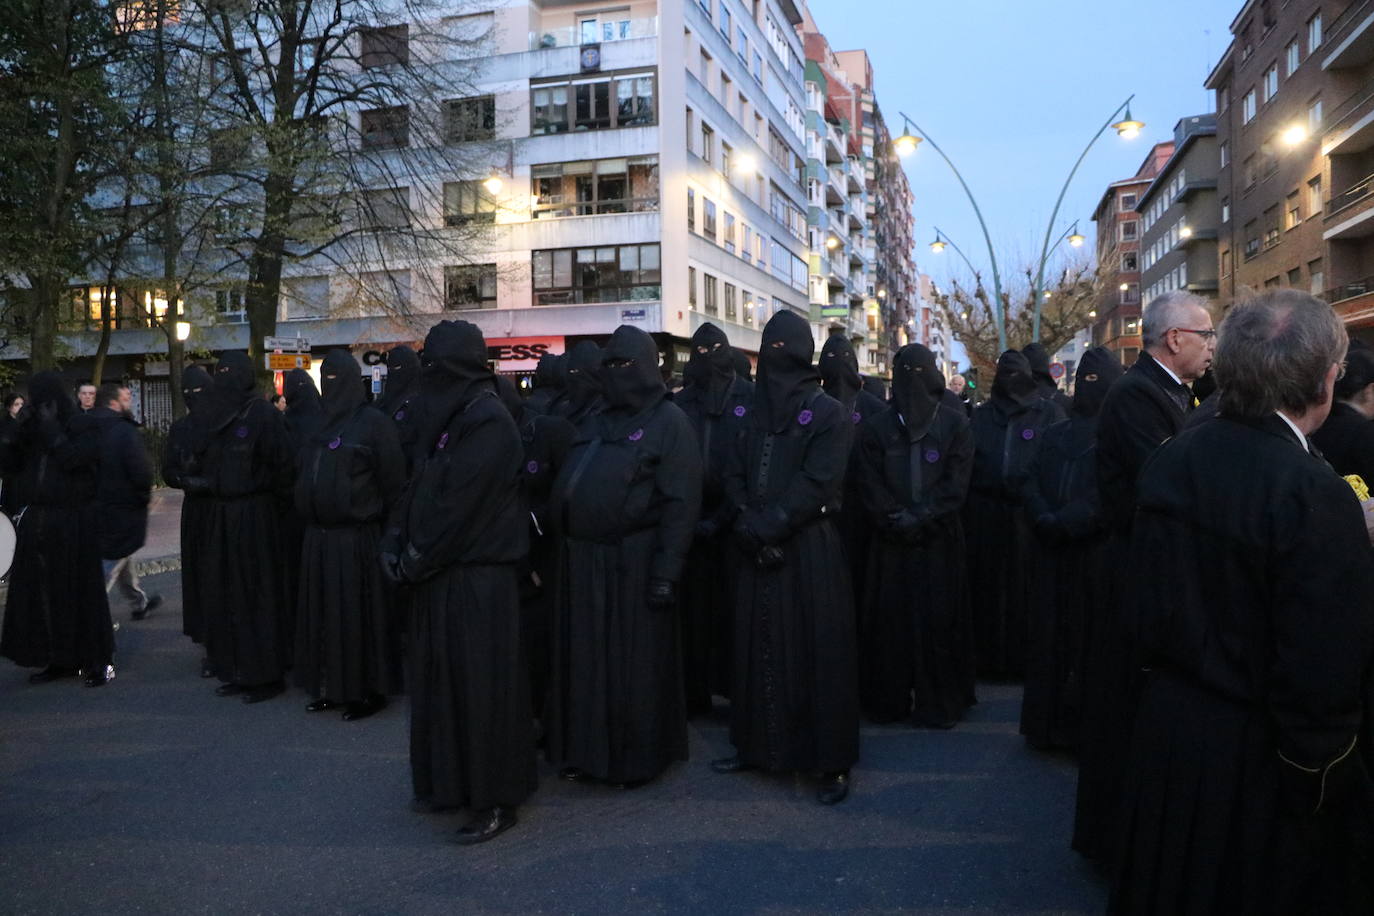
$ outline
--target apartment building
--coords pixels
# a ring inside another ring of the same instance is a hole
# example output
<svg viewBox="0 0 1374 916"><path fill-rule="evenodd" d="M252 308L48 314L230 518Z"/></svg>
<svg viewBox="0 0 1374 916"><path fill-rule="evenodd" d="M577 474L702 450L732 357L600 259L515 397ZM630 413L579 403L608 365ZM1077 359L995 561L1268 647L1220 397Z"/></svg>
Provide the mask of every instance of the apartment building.
<svg viewBox="0 0 1374 916"><path fill-rule="evenodd" d="M1303 289L1330 301L1352 327L1374 327L1374 3L1369 0L1253 0L1244 4L1231 24L1232 42L1205 84L1216 93L1221 225L1218 256L1220 301L1225 305L1253 290L1285 286Z"/></svg>
<svg viewBox="0 0 1374 916"><path fill-rule="evenodd" d="M1135 208L1140 215L1140 280L1143 303L1171 290L1182 289L1214 299L1218 291L1218 240L1221 221L1221 205L1218 193L1219 156L1216 138L1216 118L1212 113L1182 118L1174 128L1174 152L1139 199Z"/></svg>
<svg viewBox="0 0 1374 916"><path fill-rule="evenodd" d="M1118 353L1126 366L1133 364L1141 346L1140 329L1141 297L1141 214L1136 210L1140 200L1174 152L1174 143L1170 141L1153 146L1134 176L1109 184L1094 211L1093 219L1097 232L1097 257L1104 279L1102 290L1093 318L1092 336L1093 346L1103 346Z"/></svg>

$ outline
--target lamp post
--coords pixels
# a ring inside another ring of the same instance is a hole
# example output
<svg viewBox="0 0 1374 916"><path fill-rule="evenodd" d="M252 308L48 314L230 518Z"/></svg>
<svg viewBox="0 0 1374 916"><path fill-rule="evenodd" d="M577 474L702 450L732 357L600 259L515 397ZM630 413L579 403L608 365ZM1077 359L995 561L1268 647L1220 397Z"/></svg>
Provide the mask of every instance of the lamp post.
<svg viewBox="0 0 1374 916"><path fill-rule="evenodd" d="M922 141L928 142L948 165L963 189L977 217L987 248L992 274L995 300L994 317L998 333L999 351L1006 351L1007 345L1004 310L1005 306L1000 283L1000 275L995 255L995 250L984 219L976 200L960 172L949 158L927 132L923 130L906 113L898 112L904 121L904 133L892 142L898 154L905 157L911 155ZM973 271L972 266L956 245L956 250ZM920 133L919 137L911 132L913 128Z"/></svg>
<svg viewBox="0 0 1374 916"><path fill-rule="evenodd" d="M1126 101L1116 108L1104 124L1094 135L1076 161L1060 191L1048 223L1037 269L1037 275L1032 299L1033 310L1032 340L1038 342L1040 338L1043 282L1046 263L1051 246L1050 240L1058 213L1069 186L1085 158L1100 137L1110 128L1115 129L1121 138L1134 139L1145 125L1133 119L1130 112L1130 103L1134 97L1133 93ZM1113 121L1124 111L1124 117L1119 121Z"/></svg>

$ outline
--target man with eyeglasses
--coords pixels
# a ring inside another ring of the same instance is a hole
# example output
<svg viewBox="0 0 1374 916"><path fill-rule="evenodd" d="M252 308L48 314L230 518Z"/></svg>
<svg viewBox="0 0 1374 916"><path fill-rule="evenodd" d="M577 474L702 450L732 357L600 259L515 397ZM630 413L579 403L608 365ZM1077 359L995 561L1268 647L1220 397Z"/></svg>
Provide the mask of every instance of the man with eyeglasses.
<svg viewBox="0 0 1374 916"><path fill-rule="evenodd" d="M1132 673L1130 662L1131 637L1120 612L1127 594L1123 586L1137 561L1129 549L1137 478L1148 457L1164 442L1179 433L1195 402L1189 384L1202 376L1212 362L1216 336L1206 300L1181 290L1161 295L1147 304L1142 313L1143 350L1135 363L1110 389L1100 411L1097 439L1097 464L1103 513L1111 533L1105 566L1117 574L1103 578L1105 593L1095 597L1098 616L1088 624L1082 751L1073 842L1074 849L1109 866L1111 859L1109 839L1120 793L1120 777L1128 739Z"/></svg>

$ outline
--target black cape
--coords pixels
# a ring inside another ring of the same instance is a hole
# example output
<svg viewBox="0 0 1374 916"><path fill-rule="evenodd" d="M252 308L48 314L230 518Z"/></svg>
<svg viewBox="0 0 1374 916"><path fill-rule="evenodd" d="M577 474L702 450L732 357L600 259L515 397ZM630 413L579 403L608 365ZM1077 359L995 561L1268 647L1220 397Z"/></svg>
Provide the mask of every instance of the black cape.
<svg viewBox="0 0 1374 916"><path fill-rule="evenodd" d="M209 440L207 427L197 416L212 385L211 375L199 366L189 366L182 375L182 388L188 414L174 422L169 429L162 460L162 477L167 486L183 490L180 529L183 633L197 643L204 643L204 597L201 571L209 514L209 501L205 493L186 488L185 479L200 476L204 452Z"/></svg>
<svg viewBox="0 0 1374 916"><path fill-rule="evenodd" d="M101 440L101 456L97 498L101 511L100 536L101 557L107 560L116 560L130 556L142 547L146 539L149 502L154 478L152 465L139 430L139 424L130 416L103 406L98 406L87 413L98 423Z"/></svg>

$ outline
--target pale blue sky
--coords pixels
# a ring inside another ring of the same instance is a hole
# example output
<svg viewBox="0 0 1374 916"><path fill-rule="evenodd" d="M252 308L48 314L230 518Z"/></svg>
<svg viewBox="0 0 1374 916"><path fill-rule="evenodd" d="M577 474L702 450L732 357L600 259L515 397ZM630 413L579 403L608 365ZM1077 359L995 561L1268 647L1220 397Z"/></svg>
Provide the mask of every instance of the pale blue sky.
<svg viewBox="0 0 1374 916"><path fill-rule="evenodd" d="M961 0L808 0L814 17L835 50L866 48L874 64L878 102L895 135L901 131L900 109L916 119L958 166L984 211L1004 275L1035 261L1057 193L1082 148L1115 107L1135 92L1131 113L1148 126L1137 139L1128 142L1107 131L1079 170L1059 215L1059 232L1077 218L1085 235L1094 240L1090 214L1108 182L1133 175L1152 144L1169 138L1178 119L1213 109L1202 82L1228 44L1230 24L1243 0ZM927 247L937 226L956 241L978 268L986 268L986 250L973 212L949 169L933 150L923 147L905 162L914 191L918 264L938 282L967 273L951 252L934 256Z"/></svg>

